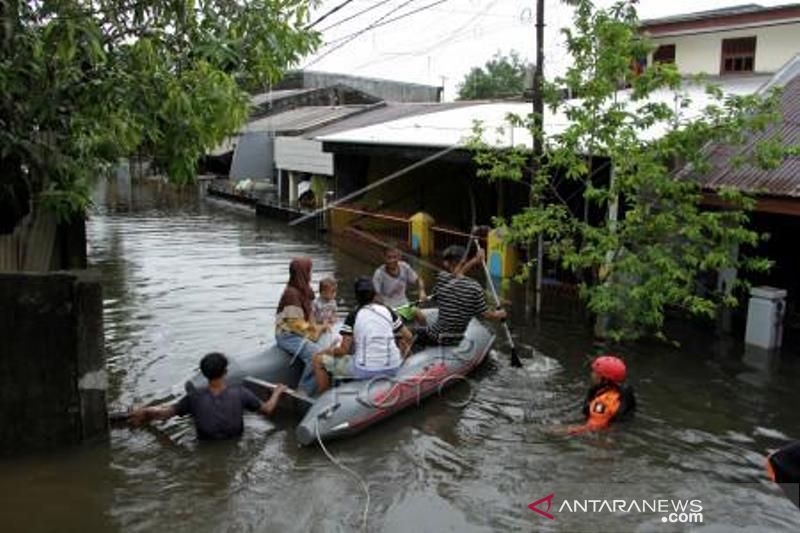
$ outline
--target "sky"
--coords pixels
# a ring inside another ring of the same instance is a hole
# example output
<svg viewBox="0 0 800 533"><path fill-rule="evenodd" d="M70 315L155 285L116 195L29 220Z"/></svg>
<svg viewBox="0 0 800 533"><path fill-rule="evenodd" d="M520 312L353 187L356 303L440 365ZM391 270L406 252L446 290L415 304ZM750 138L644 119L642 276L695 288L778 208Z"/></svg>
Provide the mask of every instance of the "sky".
<svg viewBox="0 0 800 533"><path fill-rule="evenodd" d="M444 100L455 99L458 85L473 66L481 66L497 52L507 53L515 49L527 61L535 58L535 0L438 0L377 0L353 0L316 25L322 32L324 45L317 52L300 63L300 68L444 86ZM558 0L545 0L545 75L549 78L562 73L569 60L558 29L571 25L571 8ZM768 6L790 3L790 0L639 0L639 19L645 19L752 3ZM312 21L341 4L345 0L323 0L312 13ZM430 5L434 6L392 22L388 20ZM615 0L596 0L595 5L607 7L613 4ZM372 24L389 22L368 30Z"/></svg>

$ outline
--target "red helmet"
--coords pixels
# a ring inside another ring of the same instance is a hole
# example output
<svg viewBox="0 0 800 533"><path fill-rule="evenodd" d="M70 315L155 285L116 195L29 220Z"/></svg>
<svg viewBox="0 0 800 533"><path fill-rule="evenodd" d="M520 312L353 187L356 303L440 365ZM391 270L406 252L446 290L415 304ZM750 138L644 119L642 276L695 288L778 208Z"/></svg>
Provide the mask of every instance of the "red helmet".
<svg viewBox="0 0 800 533"><path fill-rule="evenodd" d="M619 383L625 380L626 376L626 365L620 358L612 354L607 354L598 357L593 361L591 367L593 371L601 377L613 382Z"/></svg>

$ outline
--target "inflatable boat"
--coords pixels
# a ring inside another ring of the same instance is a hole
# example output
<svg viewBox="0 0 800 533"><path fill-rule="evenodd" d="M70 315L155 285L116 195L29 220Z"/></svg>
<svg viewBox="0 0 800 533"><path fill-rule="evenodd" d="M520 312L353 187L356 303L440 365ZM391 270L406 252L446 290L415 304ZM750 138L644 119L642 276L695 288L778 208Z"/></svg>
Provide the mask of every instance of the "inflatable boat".
<svg viewBox="0 0 800 533"><path fill-rule="evenodd" d="M452 346L432 346L410 356L394 376L341 382L315 399L309 399L292 392L291 397L295 410L305 414L296 429L297 442L305 446L318 439L327 440L355 435L371 425L420 402L424 399L462 381L465 376L482 363L492 346L495 337L480 320L472 319L460 344ZM226 381L230 384L243 384L265 399L277 383L296 388L303 370L303 362L298 359L292 360L285 351L274 345L267 349L240 359L230 359ZM207 387L207 380L199 372L185 383L186 392L190 392ZM435 310L424 310L429 322L435 321L437 314ZM330 334L324 334L318 343L323 346L330 344Z"/></svg>
<svg viewBox="0 0 800 533"><path fill-rule="evenodd" d="M250 377L266 382L276 384L283 384L294 389L298 384L304 368L303 362L298 358L293 359L283 350L274 344L270 347L253 354L238 358L229 358L228 370L226 376L226 383L233 385L245 385L245 378ZM187 393L197 390L203 390L207 385L207 380L199 371L185 382L184 387ZM327 347L332 343L333 335L329 332L325 332L316 343L322 347Z"/></svg>
<svg viewBox="0 0 800 533"><path fill-rule="evenodd" d="M243 385L245 378L250 377L272 383L283 384L295 389L303 371L303 362L299 358L293 361L287 353L275 344L269 348L240 358L229 358L228 370L226 376L226 382L230 385ZM198 372L187 381L184 387L187 393L197 390L201 390L207 387L207 379Z"/></svg>
<svg viewBox="0 0 800 533"><path fill-rule="evenodd" d="M328 440L355 435L371 425L420 402L425 398L459 382L483 361L491 348L495 336L479 320L473 319L468 326L463 339L457 346L440 346L430 347L409 357L394 376L362 381L347 381L327 391L317 398L296 429L296 438L301 445L308 445L317 439Z"/></svg>

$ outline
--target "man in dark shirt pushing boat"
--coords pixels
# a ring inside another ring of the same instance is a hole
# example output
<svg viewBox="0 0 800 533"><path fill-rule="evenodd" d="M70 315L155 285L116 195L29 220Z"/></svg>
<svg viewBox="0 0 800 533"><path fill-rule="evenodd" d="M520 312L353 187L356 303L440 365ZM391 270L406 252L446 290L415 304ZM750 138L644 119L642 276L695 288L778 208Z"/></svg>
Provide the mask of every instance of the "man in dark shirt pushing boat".
<svg viewBox="0 0 800 533"><path fill-rule="evenodd" d="M268 400L263 402L252 392L240 385L228 386L225 382L228 360L222 353L212 352L203 357L200 364L201 371L208 381L208 388L194 391L181 398L176 404L162 407L145 407L133 411L129 418L136 426L151 420L163 420L178 416L192 415L199 440L219 440L239 437L243 432L243 410L258 412L268 416L274 413L280 397L287 388L283 385L278 385Z"/></svg>

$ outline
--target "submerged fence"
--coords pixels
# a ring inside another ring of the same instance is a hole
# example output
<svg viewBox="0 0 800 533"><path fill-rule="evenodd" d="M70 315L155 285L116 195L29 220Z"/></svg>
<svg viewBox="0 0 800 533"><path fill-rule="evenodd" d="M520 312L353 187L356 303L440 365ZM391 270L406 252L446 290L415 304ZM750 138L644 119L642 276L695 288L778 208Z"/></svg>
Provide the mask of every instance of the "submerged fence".
<svg viewBox="0 0 800 533"><path fill-rule="evenodd" d="M373 212L356 205L349 204L332 207L329 213L329 227L332 232L338 234L348 234L375 244L394 245L412 250L423 256L436 254L451 245L456 244L466 247L471 239L471 234L446 225L439 225L427 216L413 215L402 213ZM485 249L487 244L485 236L478 236L481 246ZM430 224L426 223L429 218Z"/></svg>

